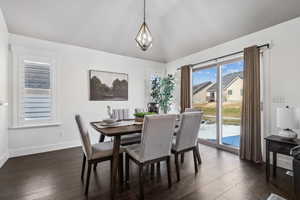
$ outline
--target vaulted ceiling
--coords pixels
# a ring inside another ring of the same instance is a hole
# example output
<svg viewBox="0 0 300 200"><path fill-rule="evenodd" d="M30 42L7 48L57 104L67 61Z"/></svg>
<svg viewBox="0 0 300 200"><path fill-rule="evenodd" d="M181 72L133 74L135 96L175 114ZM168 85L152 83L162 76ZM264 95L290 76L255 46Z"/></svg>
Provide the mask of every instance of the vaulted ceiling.
<svg viewBox="0 0 300 200"><path fill-rule="evenodd" d="M8 25L8 29L12 33L53 41L76 45L117 54L163 62L167 62L239 37L274 25L296 17L300 16L300 0L147 0L147 21L154 38L153 47L144 53L137 46L134 39L142 22L143 0L17 0L0 0L0 4Z"/></svg>

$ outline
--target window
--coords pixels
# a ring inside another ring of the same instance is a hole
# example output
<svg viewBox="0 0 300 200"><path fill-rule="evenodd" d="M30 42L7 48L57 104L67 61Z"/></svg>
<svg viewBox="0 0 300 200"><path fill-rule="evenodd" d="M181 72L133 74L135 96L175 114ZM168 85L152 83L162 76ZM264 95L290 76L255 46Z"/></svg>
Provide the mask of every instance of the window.
<svg viewBox="0 0 300 200"><path fill-rule="evenodd" d="M228 95L232 95L233 93L233 91L232 90L228 90Z"/></svg>
<svg viewBox="0 0 300 200"><path fill-rule="evenodd" d="M35 51L29 50L23 47L12 48L13 68L12 72L13 84L12 88L13 92L12 98L13 106L11 110L12 120L11 124L12 128L26 127L31 126L39 126L58 125L56 89L56 63L54 54L52 53L40 51Z"/></svg>

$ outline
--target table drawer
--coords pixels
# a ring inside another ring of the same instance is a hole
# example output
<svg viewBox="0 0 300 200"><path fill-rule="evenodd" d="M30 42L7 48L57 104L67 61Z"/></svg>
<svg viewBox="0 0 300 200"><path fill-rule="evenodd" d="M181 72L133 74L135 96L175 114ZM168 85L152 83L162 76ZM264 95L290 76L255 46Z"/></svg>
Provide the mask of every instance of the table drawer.
<svg viewBox="0 0 300 200"><path fill-rule="evenodd" d="M275 142L271 142L269 145L269 151L276 152L281 154L290 155L290 149L294 147L293 145L283 145L280 143Z"/></svg>

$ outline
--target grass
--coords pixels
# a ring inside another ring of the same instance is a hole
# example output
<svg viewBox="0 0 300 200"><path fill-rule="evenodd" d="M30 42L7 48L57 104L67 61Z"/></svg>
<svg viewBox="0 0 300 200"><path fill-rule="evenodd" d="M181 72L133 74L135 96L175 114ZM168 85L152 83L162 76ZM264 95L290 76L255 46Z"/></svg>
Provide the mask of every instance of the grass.
<svg viewBox="0 0 300 200"><path fill-rule="evenodd" d="M241 103L235 102L224 102L222 108L223 119L223 123L227 125L240 125L241 109L242 106ZM193 107L198 108L199 108L203 111L206 116L203 118L209 122L207 123L214 123L216 119L214 118L216 117L207 117L210 116L216 116L216 106L217 106L215 102L209 102L211 103L197 104L193 104Z"/></svg>

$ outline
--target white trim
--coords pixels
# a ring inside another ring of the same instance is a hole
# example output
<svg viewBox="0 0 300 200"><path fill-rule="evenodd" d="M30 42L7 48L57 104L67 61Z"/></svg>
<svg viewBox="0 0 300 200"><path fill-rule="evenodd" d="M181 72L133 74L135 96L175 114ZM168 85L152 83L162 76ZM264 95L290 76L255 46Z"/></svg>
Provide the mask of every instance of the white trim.
<svg viewBox="0 0 300 200"><path fill-rule="evenodd" d="M58 150L64 149L81 146L81 144L79 140L75 140L77 141L72 141L60 143L48 145L31 147L26 148L10 149L9 152L9 156L10 158L15 157L34 154L41 153Z"/></svg>
<svg viewBox="0 0 300 200"><path fill-rule="evenodd" d="M56 122L52 123L38 124L32 125L28 125L14 126L7 128L11 130L15 129L19 129L34 128L46 127L55 126L60 126L63 124L60 122Z"/></svg>
<svg viewBox="0 0 300 200"><path fill-rule="evenodd" d="M0 156L0 168L4 165L9 158L9 154L10 153L6 152L4 154Z"/></svg>
<svg viewBox="0 0 300 200"><path fill-rule="evenodd" d="M9 115L10 113L9 127L14 128L46 126L51 126L59 121L60 121L58 97L58 83L59 79L58 68L58 56L56 52L51 50L43 49L32 48L23 46L15 45L11 45L10 52L10 68L11 80L9 85L11 93L10 94L10 101L12 102L12 106L10 106ZM21 109L20 105L20 101L22 97L22 90L21 78L23 74L22 72L24 64L23 63L25 59L29 59L35 60L42 63L49 63L51 67L51 82L52 104L52 116L50 120L36 120L28 122L20 118Z"/></svg>

